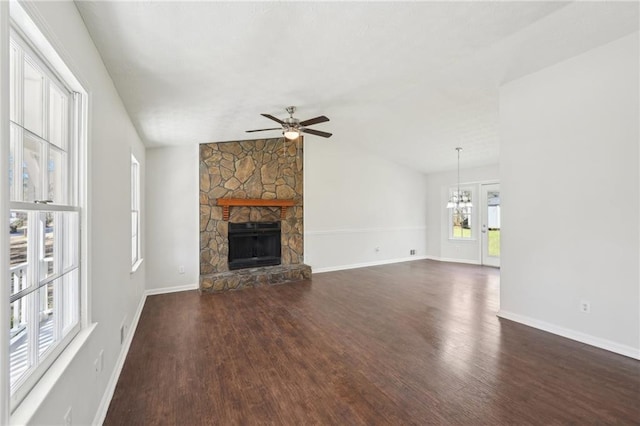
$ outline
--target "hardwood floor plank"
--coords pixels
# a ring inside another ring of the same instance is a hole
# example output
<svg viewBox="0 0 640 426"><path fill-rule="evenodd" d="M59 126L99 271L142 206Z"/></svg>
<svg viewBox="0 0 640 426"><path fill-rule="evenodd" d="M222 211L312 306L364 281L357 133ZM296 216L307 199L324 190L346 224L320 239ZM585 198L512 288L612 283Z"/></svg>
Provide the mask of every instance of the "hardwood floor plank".
<svg viewBox="0 0 640 426"><path fill-rule="evenodd" d="M640 362L496 317L499 304L499 271L492 268L425 261L412 262L319 274L310 281L217 294L186 292L148 297L104 424L109 425L298 425L302 424L335 425L441 425L640 424Z"/></svg>

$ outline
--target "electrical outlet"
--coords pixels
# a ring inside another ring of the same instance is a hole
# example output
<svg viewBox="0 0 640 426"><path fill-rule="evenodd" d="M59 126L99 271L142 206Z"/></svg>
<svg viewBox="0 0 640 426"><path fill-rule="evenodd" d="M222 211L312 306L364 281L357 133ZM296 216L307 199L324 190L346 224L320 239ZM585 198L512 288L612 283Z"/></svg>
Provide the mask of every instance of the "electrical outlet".
<svg viewBox="0 0 640 426"><path fill-rule="evenodd" d="M375 249L374 249L376 253L380 252L380 247L375 247Z"/></svg>
<svg viewBox="0 0 640 426"><path fill-rule="evenodd" d="M96 358L94 361L94 379L97 383L98 376L99 374L99 358Z"/></svg>
<svg viewBox="0 0 640 426"><path fill-rule="evenodd" d="M126 314L121 323L120 332L120 341L121 345L123 344L127 335L128 328L127 325L127 318Z"/></svg>
<svg viewBox="0 0 640 426"><path fill-rule="evenodd" d="M178 272L179 274L183 274L185 273L185 269L184 265L180 265L178 268Z"/></svg>
<svg viewBox="0 0 640 426"><path fill-rule="evenodd" d="M64 426L71 426L72 424L72 407L70 406L64 416L63 420L64 422Z"/></svg>
<svg viewBox="0 0 640 426"><path fill-rule="evenodd" d="M590 313L591 311L591 306L589 301L583 300L580 303L580 311L584 313Z"/></svg>
<svg viewBox="0 0 640 426"><path fill-rule="evenodd" d="M410 251L410 255L414 255L416 254L416 250L415 249L411 249Z"/></svg>
<svg viewBox="0 0 640 426"><path fill-rule="evenodd" d="M101 350L99 354L98 360L99 360L98 364L99 370L98 372L102 372L104 368L104 350Z"/></svg>

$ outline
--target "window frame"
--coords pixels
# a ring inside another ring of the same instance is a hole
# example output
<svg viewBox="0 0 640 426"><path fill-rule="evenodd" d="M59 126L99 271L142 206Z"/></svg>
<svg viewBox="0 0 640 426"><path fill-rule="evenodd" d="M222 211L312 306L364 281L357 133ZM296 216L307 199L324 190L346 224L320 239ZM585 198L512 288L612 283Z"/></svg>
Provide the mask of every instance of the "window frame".
<svg viewBox="0 0 640 426"><path fill-rule="evenodd" d="M44 239L47 225L42 222L43 213L51 213L54 218L55 245L60 251L52 274L42 278L42 273L32 261L43 254L38 252L38 247L30 247L26 267L32 270L31 280L36 285L8 297L11 302L28 298L27 303L32 305L30 316L36 318L43 313L39 311L39 294L51 284L57 297L52 309L57 311L56 330L51 331L58 339L42 352L39 346L30 342L27 357L32 361L37 360L9 389L10 412L14 411L80 332L88 325L87 270L86 234L81 231L87 222L86 198L87 155L86 148L87 93L56 51L19 5L12 3L10 10L9 45L8 60L15 48L22 51L14 63L25 60L24 54L28 55L30 64L35 65L44 77L42 108L42 135L37 135L24 127L22 74L13 70L14 80L8 79L10 87L13 83L19 87L10 89L14 95L7 122L10 128L20 127L22 135L15 135L10 142L14 154L20 152L13 164L13 192L7 191L10 211L27 211L29 233L41 225L40 236ZM39 204L23 200L22 146L24 132L40 142L40 165L44 164L41 174L41 201L49 198L50 151L54 149L63 153L62 170L54 169L66 175L63 180L61 201ZM57 144L50 139L50 110L52 106L49 92L51 85L66 101L66 121L60 122L67 135ZM66 280L74 280L72 297L68 299L73 306L72 311L64 311L56 303L66 304L62 295ZM66 238L75 259L66 270L62 258L69 250L59 241ZM64 214L76 216L75 223L63 219ZM65 228L76 229L71 238ZM71 317L71 323L65 328L65 319ZM38 330L38 324L32 324L30 330ZM28 335L26 339L39 339L33 335ZM37 242L37 236L27 236ZM9 237L2 243L9 245ZM65 313L72 312L70 317Z"/></svg>
<svg viewBox="0 0 640 426"><path fill-rule="evenodd" d="M131 273L135 272L139 267L143 261L142 252L141 225L141 202L140 198L141 190L141 176L140 163L132 152L131 157L131 219L131 247L132 251L131 268Z"/></svg>
<svg viewBox="0 0 640 426"><path fill-rule="evenodd" d="M448 230L448 236L449 240L460 241L475 241L477 238L475 215L475 209L476 205L474 204L475 196L474 186L468 185L462 185L459 187L449 187L449 195L448 199L451 200L457 195L459 189L462 194L468 194L469 200L473 205L470 207L464 207L464 209L468 209L468 213L465 213L465 216L468 216L468 222L470 226L470 235L466 237L462 235L456 236L454 232L454 226L455 208L447 208L448 212L448 218L447 222Z"/></svg>

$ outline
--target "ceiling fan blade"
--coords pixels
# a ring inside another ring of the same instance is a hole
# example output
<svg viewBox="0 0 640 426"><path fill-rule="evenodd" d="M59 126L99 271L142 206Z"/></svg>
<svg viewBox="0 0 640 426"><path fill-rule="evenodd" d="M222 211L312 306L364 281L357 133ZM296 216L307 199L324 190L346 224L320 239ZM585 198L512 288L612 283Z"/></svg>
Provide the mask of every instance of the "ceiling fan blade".
<svg viewBox="0 0 640 426"><path fill-rule="evenodd" d="M300 129L301 132L319 136L327 138L331 137L333 135L330 133L321 131L310 129L302 128L304 129Z"/></svg>
<svg viewBox="0 0 640 426"><path fill-rule="evenodd" d="M324 122L331 121L325 116L319 116L314 118L303 121L299 123L302 126L307 126Z"/></svg>
<svg viewBox="0 0 640 426"><path fill-rule="evenodd" d="M286 124L281 120L269 114L260 114L263 116L277 122L282 125Z"/></svg>
<svg viewBox="0 0 640 426"><path fill-rule="evenodd" d="M278 130L282 130L282 128L278 127L280 128L269 128L263 129L249 130L245 132L258 132L263 131Z"/></svg>

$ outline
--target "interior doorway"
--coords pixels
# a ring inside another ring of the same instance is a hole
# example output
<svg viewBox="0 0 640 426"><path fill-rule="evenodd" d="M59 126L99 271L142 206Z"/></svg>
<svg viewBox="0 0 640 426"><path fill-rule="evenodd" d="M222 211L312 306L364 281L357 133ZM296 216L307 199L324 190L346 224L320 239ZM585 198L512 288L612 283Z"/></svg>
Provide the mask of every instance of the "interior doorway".
<svg viewBox="0 0 640 426"><path fill-rule="evenodd" d="M500 192L500 184L485 184L481 185L481 216L482 224L481 228L482 248L482 264L489 266L500 267L500 225L501 221Z"/></svg>

